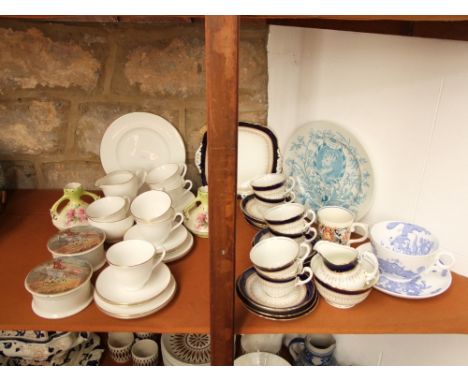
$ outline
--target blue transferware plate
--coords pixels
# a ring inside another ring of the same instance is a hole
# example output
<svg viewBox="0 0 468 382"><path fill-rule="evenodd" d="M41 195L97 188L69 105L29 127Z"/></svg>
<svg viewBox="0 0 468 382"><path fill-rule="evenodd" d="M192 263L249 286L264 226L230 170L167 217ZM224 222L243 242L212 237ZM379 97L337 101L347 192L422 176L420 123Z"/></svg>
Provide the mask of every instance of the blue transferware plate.
<svg viewBox="0 0 468 382"><path fill-rule="evenodd" d="M374 181L374 176L370 161L363 147L348 131L330 122L322 121L316 121L308 123L297 129L288 142L284 157L284 173L295 178L296 182L295 193L297 202L304 204L315 211L324 206L339 206L349 209L354 213L357 220L361 219L369 210L373 201Z"/></svg>
<svg viewBox="0 0 468 382"><path fill-rule="evenodd" d="M446 269L443 270L433 270L409 280L398 281L388 278L381 272L378 283L373 287L376 289L391 296L409 299L424 299L437 296L445 292L451 286L452 278L450 271ZM371 243L366 243L357 248L359 252L372 251L373 249Z"/></svg>

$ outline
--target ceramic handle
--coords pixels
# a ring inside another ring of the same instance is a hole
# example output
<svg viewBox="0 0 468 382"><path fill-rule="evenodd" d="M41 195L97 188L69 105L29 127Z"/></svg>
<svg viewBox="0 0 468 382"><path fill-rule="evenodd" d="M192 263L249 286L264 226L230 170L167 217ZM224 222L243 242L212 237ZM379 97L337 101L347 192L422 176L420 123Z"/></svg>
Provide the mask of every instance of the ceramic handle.
<svg viewBox="0 0 468 382"><path fill-rule="evenodd" d="M297 258L298 262L303 263L305 260L309 255L311 251L311 249L309 245L305 243L302 243L298 246L301 248L305 248L305 254L302 256Z"/></svg>
<svg viewBox="0 0 468 382"><path fill-rule="evenodd" d="M357 227L361 227L364 232L364 234L361 238L355 239L351 239L348 244L349 245L353 244L354 243L360 243L365 241L368 237L368 225L364 223L353 223L351 227L351 232L355 232L355 228Z"/></svg>
<svg viewBox="0 0 468 382"><path fill-rule="evenodd" d="M451 269L455 262L455 257L452 253L445 250L440 250L437 254L436 261L429 269L436 270L438 270ZM440 261L442 257L444 257L448 258L448 262L443 263Z"/></svg>
<svg viewBox="0 0 468 382"><path fill-rule="evenodd" d="M306 234L310 234L313 233L313 236L310 238L304 238L304 242L305 241L309 243L312 243L316 238L318 234L316 229L313 227L309 227L309 228L306 233Z"/></svg>
<svg viewBox="0 0 468 382"><path fill-rule="evenodd" d="M173 219L173 223L174 222L176 221L178 217L180 217L180 221L179 221L171 228L170 232L171 232L178 228L184 221L184 216L181 212L177 212L179 213L176 213Z"/></svg>
<svg viewBox="0 0 468 382"><path fill-rule="evenodd" d="M291 340L289 344L288 349L295 362L299 356L300 353L304 350L305 346L305 339L300 337Z"/></svg>
<svg viewBox="0 0 468 382"><path fill-rule="evenodd" d="M305 213L305 217L309 217L310 221L309 226L311 226L316 220L316 216L315 212L311 209L308 209Z"/></svg>
<svg viewBox="0 0 468 382"><path fill-rule="evenodd" d="M162 253L159 259L153 264L152 269L154 270L164 259L166 255L166 249L163 247L159 247L156 249L162 249ZM155 257L156 255L158 253L155 253Z"/></svg>
<svg viewBox="0 0 468 382"><path fill-rule="evenodd" d="M286 188L286 191L287 193L292 192L292 191L294 188L296 184L296 182L294 178L290 176L289 178L288 176L287 182L291 182L290 183L289 187Z"/></svg>
<svg viewBox="0 0 468 382"><path fill-rule="evenodd" d="M182 170L180 174L181 177L184 178L186 174L187 170L187 165L185 163L181 163L180 165L179 163L179 168L180 166Z"/></svg>
<svg viewBox="0 0 468 382"><path fill-rule="evenodd" d="M373 266L373 271L371 272L365 272L365 276L366 282L367 285L376 279L376 278L379 273L379 265L378 261L376 257L372 252L366 251L362 255L358 256L360 257L360 261L363 261L363 259L367 259Z"/></svg>
<svg viewBox="0 0 468 382"><path fill-rule="evenodd" d="M284 201L287 203L291 203L295 201L296 196L294 192L292 191L291 191L286 194L285 199L289 199Z"/></svg>
<svg viewBox="0 0 468 382"><path fill-rule="evenodd" d="M89 196L95 200L100 199L100 196L91 192L85 191L84 190L82 194L85 195Z"/></svg>
<svg viewBox="0 0 468 382"><path fill-rule="evenodd" d="M190 180L185 180L184 184L182 188L184 189L184 191L182 195L185 195L189 193L193 185L192 181ZM186 188L187 184L190 187Z"/></svg>
<svg viewBox="0 0 468 382"><path fill-rule="evenodd" d="M201 202L199 198L197 196L192 202L185 207L183 211L184 213L185 218L187 219L189 218L189 214L191 210L198 206Z"/></svg>
<svg viewBox="0 0 468 382"><path fill-rule="evenodd" d="M58 218L58 214L57 210L60 204L64 201L70 199L65 195L63 195L60 199L56 201L50 209L50 213L51 217L55 220Z"/></svg>
<svg viewBox="0 0 468 382"><path fill-rule="evenodd" d="M295 286L298 286L306 284L311 281L313 275L312 271L310 267L304 267L302 271L301 275L305 273L307 273L310 275L305 279L307 280L301 280L296 283Z"/></svg>

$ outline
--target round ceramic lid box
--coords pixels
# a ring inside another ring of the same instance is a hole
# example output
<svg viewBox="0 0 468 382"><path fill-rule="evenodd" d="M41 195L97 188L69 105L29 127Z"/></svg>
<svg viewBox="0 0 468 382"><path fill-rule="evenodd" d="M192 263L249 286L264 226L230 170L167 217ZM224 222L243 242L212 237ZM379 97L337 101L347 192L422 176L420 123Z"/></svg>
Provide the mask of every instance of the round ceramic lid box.
<svg viewBox="0 0 468 382"><path fill-rule="evenodd" d="M73 259L60 258L51 260L41 264L30 271L25 280L25 288L33 296L32 307L33 311L38 315L45 318L61 318L70 316L77 313L85 308L92 300L92 288L90 280L93 272L93 268L88 262L77 259Z"/></svg>
<svg viewBox="0 0 468 382"><path fill-rule="evenodd" d="M105 233L100 229L90 226L77 226L60 231L52 236L47 243L47 248L54 258L73 258L89 262L95 271L103 266L106 262L104 248L103 244L106 238Z"/></svg>

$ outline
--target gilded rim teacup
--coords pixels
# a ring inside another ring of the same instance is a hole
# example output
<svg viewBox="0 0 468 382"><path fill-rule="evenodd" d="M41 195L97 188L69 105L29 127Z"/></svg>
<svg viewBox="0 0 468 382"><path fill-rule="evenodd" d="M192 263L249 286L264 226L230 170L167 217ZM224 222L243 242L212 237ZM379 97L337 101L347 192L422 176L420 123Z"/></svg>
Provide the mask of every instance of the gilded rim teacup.
<svg viewBox="0 0 468 382"><path fill-rule="evenodd" d="M349 210L345 208L337 206L327 206L321 208L317 211L318 227L318 233L321 239L334 242L345 245L350 245L354 243L360 243L365 241L368 237L368 224L355 222L354 214ZM351 233L355 231L356 228L360 228L363 233L362 237L355 239L350 239Z"/></svg>
<svg viewBox="0 0 468 382"><path fill-rule="evenodd" d="M113 271L116 281L120 283L123 287L129 290L137 290L143 287L150 278L153 271L163 260L166 254L165 248L161 248L162 252L160 256L156 256L156 251L152 243L142 240L128 240L116 243L109 248L106 255L106 259Z"/></svg>
<svg viewBox="0 0 468 382"><path fill-rule="evenodd" d="M171 208L171 199L169 195L163 191L150 190L139 195L132 201L130 208L132 214L137 222L138 223L142 222L149 223L166 218Z"/></svg>
<svg viewBox="0 0 468 382"><path fill-rule="evenodd" d="M154 168L150 171L146 177L146 183L153 189L159 189L172 188L183 179L187 171L187 165L184 163L179 164L173 163L165 164Z"/></svg>

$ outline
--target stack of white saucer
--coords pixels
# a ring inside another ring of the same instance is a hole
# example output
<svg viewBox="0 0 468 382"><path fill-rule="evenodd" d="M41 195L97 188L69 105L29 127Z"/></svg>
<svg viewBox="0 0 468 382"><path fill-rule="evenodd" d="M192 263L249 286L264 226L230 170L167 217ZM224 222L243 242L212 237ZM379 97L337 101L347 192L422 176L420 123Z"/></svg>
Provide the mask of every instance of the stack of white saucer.
<svg viewBox="0 0 468 382"><path fill-rule="evenodd" d="M120 242L111 246L107 252L106 257L109 266L101 272L96 281L94 293L94 300L99 309L104 313L115 318L126 319L133 319L143 317L154 313L162 309L172 300L175 295L177 287L176 281L167 265L162 262L166 253L163 249L159 255L152 244L143 240L130 240Z"/></svg>

